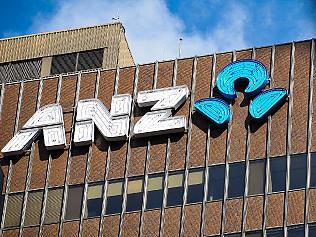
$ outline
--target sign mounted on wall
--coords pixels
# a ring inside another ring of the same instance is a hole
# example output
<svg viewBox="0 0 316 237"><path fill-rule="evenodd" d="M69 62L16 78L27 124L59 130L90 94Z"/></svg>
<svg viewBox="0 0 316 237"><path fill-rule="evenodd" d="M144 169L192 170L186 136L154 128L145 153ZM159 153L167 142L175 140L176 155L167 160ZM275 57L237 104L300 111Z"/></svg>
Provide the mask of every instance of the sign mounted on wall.
<svg viewBox="0 0 316 237"><path fill-rule="evenodd" d="M189 89L186 85L166 88L143 91L139 92L137 96L136 101L139 107L151 107L150 111L148 112L130 129L130 114L132 110L133 99L129 94L116 95L112 97L110 112L103 103L98 99L93 99L79 100L77 105L74 129L74 144L78 146L90 144L94 142L94 131L95 127L99 130L103 137L108 141L126 140L129 136L137 138L180 132L185 131L187 126L186 116L172 116L173 112L179 108L186 100L189 94ZM287 90L282 88L274 88L262 92L269 80L268 73L264 65L260 61L249 59L236 61L226 66L219 72L216 83L219 92L223 95L224 99L216 98L206 98L196 101L194 105L198 112L217 125L223 125L228 124L232 117L230 101L238 97L235 88L235 84L246 80L248 84L244 91L247 95L255 97L251 100L249 107L249 113L252 119L257 120L262 120L272 113L288 96ZM32 142L43 132L45 145L48 150L62 148L66 146L65 132L62 108L60 104L52 104L39 109L16 134L6 145L1 151L5 155L14 155L22 153L29 148Z"/></svg>

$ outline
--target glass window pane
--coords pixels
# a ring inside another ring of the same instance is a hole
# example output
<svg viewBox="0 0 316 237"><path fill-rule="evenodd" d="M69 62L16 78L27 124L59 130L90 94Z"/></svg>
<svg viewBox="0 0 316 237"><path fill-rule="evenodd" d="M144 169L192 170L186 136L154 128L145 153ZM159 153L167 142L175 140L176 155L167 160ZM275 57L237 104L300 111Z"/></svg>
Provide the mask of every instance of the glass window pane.
<svg viewBox="0 0 316 237"><path fill-rule="evenodd" d="M288 228L287 234L289 234L286 236L291 237L302 237L306 236L304 234L304 227L302 226L294 226L296 227L292 227Z"/></svg>
<svg viewBox="0 0 316 237"><path fill-rule="evenodd" d="M107 189L106 214L114 214L121 213L122 209L123 193L123 181L119 180L121 181L109 181L108 187Z"/></svg>
<svg viewBox="0 0 316 237"><path fill-rule="evenodd" d="M55 223L59 222L62 204L63 194L63 188L57 188L55 189L50 189L48 190L48 194L46 204L45 216L44 221L45 224Z"/></svg>
<svg viewBox="0 0 316 237"><path fill-rule="evenodd" d="M283 229L269 229L271 230L267 230L266 235L268 237L282 237L284 236Z"/></svg>
<svg viewBox="0 0 316 237"><path fill-rule="evenodd" d="M89 184L87 194L87 206L86 210L85 217L92 217L99 216L101 215L102 207L103 186L102 184L101 184Z"/></svg>
<svg viewBox="0 0 316 237"><path fill-rule="evenodd" d="M184 174L182 173L170 173L168 179L168 187L167 202L167 206L171 206L182 205L183 201L183 194L184 188L183 190Z"/></svg>
<svg viewBox="0 0 316 237"><path fill-rule="evenodd" d="M222 200L224 195L224 191L225 171L225 165L220 165L218 166L213 166L209 167L209 172L208 191L208 200Z"/></svg>
<svg viewBox="0 0 316 237"><path fill-rule="evenodd" d="M264 194L265 178L265 164L264 160L259 160L257 161L250 161L249 166L249 171L248 190L248 195Z"/></svg>
<svg viewBox="0 0 316 237"><path fill-rule="evenodd" d="M311 237L316 236L316 225L312 225L310 224L308 228L309 228L309 236Z"/></svg>
<svg viewBox="0 0 316 237"><path fill-rule="evenodd" d="M68 220L79 219L80 217L82 201L83 191L83 186L81 185L79 186L73 186L69 187L67 200L66 213L65 219Z"/></svg>
<svg viewBox="0 0 316 237"><path fill-rule="evenodd" d="M163 174L158 174L160 175L153 175L148 177L147 197L147 200L146 209L160 208L162 207L163 197Z"/></svg>
<svg viewBox="0 0 316 237"><path fill-rule="evenodd" d="M293 189L305 188L306 186L306 176L307 170L306 166L307 160L307 154L299 154L297 155L291 155L290 160L290 187L291 191Z"/></svg>
<svg viewBox="0 0 316 237"><path fill-rule="evenodd" d="M135 211L140 210L142 209L143 191L143 178L139 179L133 179L128 181L127 194L127 198L126 211Z"/></svg>
<svg viewBox="0 0 316 237"><path fill-rule="evenodd" d="M284 157L279 157L271 158L270 161L270 173L268 183L269 181L269 192L274 192L285 191L286 173L287 166L286 163L286 157L282 156Z"/></svg>
<svg viewBox="0 0 316 237"><path fill-rule="evenodd" d="M311 153L311 170L310 183L310 187L316 187L316 152L312 152L314 153Z"/></svg>
<svg viewBox="0 0 316 237"><path fill-rule="evenodd" d="M229 177L228 194L228 198L244 196L244 187L245 167L245 163L243 162L239 162L237 163L233 163L229 165Z"/></svg>
<svg viewBox="0 0 316 237"><path fill-rule="evenodd" d="M43 190L39 191L31 192L28 194L26 209L25 218L25 226L36 225L38 225L40 222L42 206L43 192Z"/></svg>
<svg viewBox="0 0 316 237"><path fill-rule="evenodd" d="M262 237L263 236L261 231L257 231L255 232L250 232L245 234L246 237Z"/></svg>
<svg viewBox="0 0 316 237"><path fill-rule="evenodd" d="M21 213L22 209L23 199L24 195L22 194L10 194L8 197L6 212L5 218L5 222L4 226L5 228L10 227L18 227L20 224Z"/></svg>
<svg viewBox="0 0 316 237"><path fill-rule="evenodd" d="M187 203L194 203L201 202L203 201L204 191L204 172L201 170L191 170L189 171L188 184Z"/></svg>
<svg viewBox="0 0 316 237"><path fill-rule="evenodd" d="M69 54L53 56L52 58L51 75L64 73L77 71L76 70L76 65L77 53L73 53Z"/></svg>
<svg viewBox="0 0 316 237"><path fill-rule="evenodd" d="M97 49L95 50L81 52L79 53L78 62L78 66L77 71L91 69L98 68L102 68L103 54L104 49Z"/></svg>

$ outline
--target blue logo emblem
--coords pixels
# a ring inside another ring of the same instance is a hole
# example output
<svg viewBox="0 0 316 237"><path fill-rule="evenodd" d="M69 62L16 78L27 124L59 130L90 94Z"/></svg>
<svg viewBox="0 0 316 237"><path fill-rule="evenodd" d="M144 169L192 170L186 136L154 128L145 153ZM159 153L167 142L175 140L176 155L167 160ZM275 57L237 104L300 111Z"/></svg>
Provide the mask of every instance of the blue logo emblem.
<svg viewBox="0 0 316 237"><path fill-rule="evenodd" d="M248 84L244 91L244 93L250 96L255 96L249 106L249 113L252 119L259 120L259 121L264 119L272 113L277 107L281 105L288 96L288 90L281 88L273 88L262 92L269 80L268 72L264 65L260 61L249 59L234 61L222 69L218 75L216 85L219 91L226 99L231 100L237 98L237 93L235 89L235 84L242 81L248 82ZM231 111L229 103L222 99L216 98L205 98L195 102L195 107L197 111L217 125L226 125L231 119Z"/></svg>

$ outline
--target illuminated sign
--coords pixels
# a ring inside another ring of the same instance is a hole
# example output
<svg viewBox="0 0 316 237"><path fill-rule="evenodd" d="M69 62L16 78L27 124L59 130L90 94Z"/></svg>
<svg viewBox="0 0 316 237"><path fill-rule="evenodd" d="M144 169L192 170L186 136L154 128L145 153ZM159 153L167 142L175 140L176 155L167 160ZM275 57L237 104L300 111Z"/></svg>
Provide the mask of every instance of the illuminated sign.
<svg viewBox="0 0 316 237"><path fill-rule="evenodd" d="M248 59L233 62L222 69L219 73L216 81L216 85L219 91L226 99L231 100L237 98L237 93L235 89L235 84L242 81L247 81L248 84L244 91L248 96L255 96L250 103L249 108L249 113L252 119L261 120L265 118L273 112L288 96L287 90L282 88L274 88L262 92L269 80L267 69L265 67L262 63L256 60ZM195 102L195 107L197 111L217 125L226 125L231 119L231 109L229 103L222 99L216 98L205 98Z"/></svg>
<svg viewBox="0 0 316 237"><path fill-rule="evenodd" d="M97 127L106 140L110 141L125 140L129 137L129 124L130 126L129 116L131 111L132 99L130 95L126 94L112 96L112 99L110 112L99 99L93 99L79 100L76 111L74 138L73 140L75 145L83 145L92 144L94 136L94 127ZM137 98L138 107L145 107L152 106L151 111L145 114L134 126L132 134L133 137L141 137L185 131L187 122L185 116L180 116L172 117L172 112L181 106L186 100L189 94L188 86L175 86L177 87L166 88L139 92ZM39 109L16 134L6 145L1 151L4 155L16 155L24 152L39 135L43 131L45 145L48 150L62 148L66 145L62 107L58 104L52 104Z"/></svg>

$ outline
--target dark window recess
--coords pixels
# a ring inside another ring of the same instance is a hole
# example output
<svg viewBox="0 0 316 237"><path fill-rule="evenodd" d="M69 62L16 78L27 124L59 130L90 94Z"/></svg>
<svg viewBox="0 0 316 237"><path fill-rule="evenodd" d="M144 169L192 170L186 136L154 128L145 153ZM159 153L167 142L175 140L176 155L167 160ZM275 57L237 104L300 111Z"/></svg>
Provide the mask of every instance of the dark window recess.
<svg viewBox="0 0 316 237"><path fill-rule="evenodd" d="M306 187L306 176L307 170L306 166L307 160L307 154L299 154L297 155L291 155L290 158L290 190L304 188Z"/></svg>
<svg viewBox="0 0 316 237"><path fill-rule="evenodd" d="M78 62L77 71L91 69L97 68L101 68L102 67L103 55L104 49L96 49L98 50L94 50L82 52L79 53Z"/></svg>
<svg viewBox="0 0 316 237"><path fill-rule="evenodd" d="M162 208L163 196L163 174L158 174L160 175L153 175L149 176L148 180L147 191L147 200L146 209Z"/></svg>
<svg viewBox="0 0 316 237"><path fill-rule="evenodd" d="M302 237L306 236L304 234L304 226L296 226L294 227L289 227L287 231L287 236L290 237Z"/></svg>
<svg viewBox="0 0 316 237"><path fill-rule="evenodd" d="M140 179L133 179L128 181L127 194L127 199L126 210L127 212L132 211L142 210L143 190L143 178Z"/></svg>
<svg viewBox="0 0 316 237"><path fill-rule="evenodd" d="M256 161L250 161L249 166L249 170L248 189L248 195L264 194L265 182L265 161L263 160L258 160Z"/></svg>
<svg viewBox="0 0 316 237"><path fill-rule="evenodd" d="M311 170L310 183L310 187L316 187L316 152L312 152L314 153L311 153Z"/></svg>
<svg viewBox="0 0 316 237"><path fill-rule="evenodd" d="M266 235L268 237L282 237L284 236L283 231L283 229L269 229L271 230L267 230Z"/></svg>
<svg viewBox="0 0 316 237"><path fill-rule="evenodd" d="M5 222L4 226L5 228L14 227L18 227L20 224L21 215L23 200L23 196L25 196L21 193L17 194L14 194L8 195L7 207L6 209Z"/></svg>
<svg viewBox="0 0 316 237"><path fill-rule="evenodd" d="M268 177L269 186L268 190L270 193L273 192L285 191L286 173L287 166L286 161L286 157L282 156L284 157L279 157L271 158L270 161L270 174Z"/></svg>
<svg viewBox="0 0 316 237"><path fill-rule="evenodd" d="M208 200L222 200L224 196L224 191L225 171L225 165L219 165L217 166L213 166L209 167L209 171L208 192Z"/></svg>
<svg viewBox="0 0 316 237"><path fill-rule="evenodd" d="M235 163L229 164L229 177L228 194L228 198L239 197L244 195L245 169L245 163L243 162L237 162L239 163Z"/></svg>
<svg viewBox="0 0 316 237"><path fill-rule="evenodd" d="M82 201L83 195L83 186L81 185L79 186L71 186L69 187L67 200L66 213L65 219L67 220L80 219Z"/></svg>
<svg viewBox="0 0 316 237"><path fill-rule="evenodd" d="M194 203L201 202L203 201L204 191L204 172L201 170L191 170L189 171L188 184L187 203Z"/></svg>
<svg viewBox="0 0 316 237"><path fill-rule="evenodd" d="M182 173L170 173L168 179L168 187L167 202L167 206L171 206L182 205L183 201L183 194L184 190L183 186L184 178L184 174Z"/></svg>
<svg viewBox="0 0 316 237"><path fill-rule="evenodd" d="M77 53L73 53L69 54L53 56L52 60L51 71L51 75L64 73L77 71L76 70L76 67Z"/></svg>
<svg viewBox="0 0 316 237"><path fill-rule="evenodd" d="M29 192L27 200L26 211L25 216L25 220L24 225L27 226L36 225L40 224L41 214L42 203L43 195L43 190L39 191Z"/></svg>
<svg viewBox="0 0 316 237"><path fill-rule="evenodd" d="M309 236L311 237L316 236L316 225L315 224L313 225L310 224L308 227L309 231Z"/></svg>
<svg viewBox="0 0 316 237"><path fill-rule="evenodd" d="M109 181L108 187L107 190L107 199L106 214L114 214L121 213L122 209L123 193L123 181Z"/></svg>
<svg viewBox="0 0 316 237"><path fill-rule="evenodd" d="M87 206L86 210L85 217L93 217L100 216L102 211L102 203L103 185L101 184L96 184L90 185L90 183L88 187L87 198Z"/></svg>
<svg viewBox="0 0 316 237"><path fill-rule="evenodd" d="M235 233L231 234L225 234L224 237L241 237L242 236L241 233Z"/></svg>
<svg viewBox="0 0 316 237"><path fill-rule="evenodd" d="M55 223L59 222L61 211L63 196L63 188L57 188L53 189L49 189L48 192L46 204L45 214L44 223L47 224Z"/></svg>
<svg viewBox="0 0 316 237"><path fill-rule="evenodd" d="M256 231L254 232L248 232L244 235L247 237L262 237L263 236L262 231Z"/></svg>

